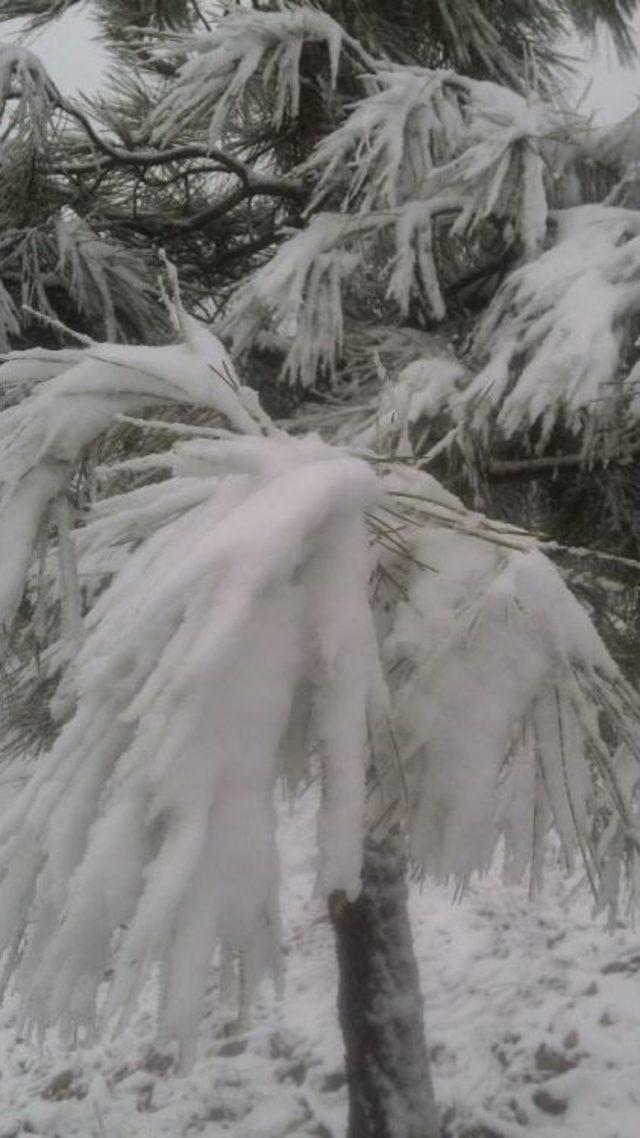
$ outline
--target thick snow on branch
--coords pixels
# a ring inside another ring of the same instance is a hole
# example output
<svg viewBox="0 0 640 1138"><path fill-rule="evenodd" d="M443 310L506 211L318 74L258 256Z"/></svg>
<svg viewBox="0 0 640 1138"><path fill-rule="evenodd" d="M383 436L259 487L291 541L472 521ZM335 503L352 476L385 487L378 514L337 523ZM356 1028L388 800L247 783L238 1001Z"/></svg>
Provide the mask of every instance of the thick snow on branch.
<svg viewBox="0 0 640 1138"><path fill-rule="evenodd" d="M265 328L275 328L290 345L282 371L283 380L312 387L321 372L334 377L341 362L345 336L344 300L350 289L357 289L357 273L366 270L369 258L377 256L376 244L390 232L396 251L390 260L387 250L379 287L382 297L386 278L386 293L405 315L416 292L428 299L434 319L442 320L446 314L434 260L432 222L434 214L455 214L460 200L442 198L432 202L410 202L394 211L359 214L319 213L311 219L306 228L284 243L270 261L256 271L235 295L223 327L238 355L244 354Z"/></svg>
<svg viewBox="0 0 640 1138"><path fill-rule="evenodd" d="M459 213L462 199L455 195L443 196L430 201L408 203L397 211L395 225L396 254L388 287L388 295L395 299L403 315L407 315L412 299L420 289L421 284L435 319L442 322L446 315L446 308L440 285L434 254L433 218L439 215L455 215Z"/></svg>
<svg viewBox="0 0 640 1138"><path fill-rule="evenodd" d="M545 236L547 212L542 162L537 141L557 123L548 106L533 98L528 102L522 96L491 83L477 83L446 71L400 68L392 72L376 71L371 82L382 89L359 101L344 124L321 141L309 165L320 173L314 204L338 188L343 190L343 208L365 211L394 208L409 202L430 204L432 215L441 201L448 200L459 215L457 230L465 233L489 216L511 220L528 256L537 252Z"/></svg>
<svg viewBox="0 0 640 1138"><path fill-rule="evenodd" d="M533 448L543 453L556 427L573 434L582 447L585 463L596 455L621 454L634 437L640 415L640 364L621 376L624 355L630 344L631 320L640 310L640 215L638 211L591 204L553 213L556 243L542 255L511 273L479 324L468 363L478 360L483 364L472 380L460 365L442 369L436 358L415 359L382 394L376 415L379 428L388 420L389 438L402 434L406 444L408 427L422 417L435 421L443 414L455 423L467 425L475 440L487 444L490 439L525 437ZM390 283L398 302L405 307L411 295L416 264L420 264L424 283L436 288L430 245L418 236L425 231L421 212L429 210L428 204L407 205L397 226L399 246L406 251L397 261ZM384 428L378 450L388 453L383 444Z"/></svg>
<svg viewBox="0 0 640 1138"><path fill-rule="evenodd" d="M57 271L64 282L80 314L86 316L89 327L103 327L106 339L110 341L126 341L132 337L126 333L132 328L143 329L150 340L158 323L157 282L145 259L122 246L98 236L84 221L69 209L65 209L55 223L55 242L58 256Z"/></svg>
<svg viewBox="0 0 640 1138"><path fill-rule="evenodd" d="M209 498L165 524L138 547L92 611L77 666L78 708L24 793L0 825L0 885L1 943L25 1003L27 1018L44 1028L51 1023L90 1027L118 1011L126 1015L156 961L162 969L161 1030L166 1037L192 1042L215 944L243 953L250 987L278 955L277 870L272 793L281 762L281 749L302 681L311 691L311 738L321 757L325 781L320 829L322 888L357 895L359 885L367 706L378 679L377 650L367 598L370 559L363 512L377 497L377 481L366 466L313 439L297 442L281 437L222 444L238 473L208 479ZM115 965L107 991L102 982L113 955ZM217 443L208 444L215 472Z"/></svg>
<svg viewBox="0 0 640 1138"><path fill-rule="evenodd" d="M2 117L8 100L15 97L18 101L16 123L31 130L38 141L42 141L53 110L60 100L58 91L38 56L25 48L12 44L0 44L0 117Z"/></svg>
<svg viewBox="0 0 640 1138"><path fill-rule="evenodd" d="M309 163L310 168L320 170L314 205L345 181L343 208L357 207L363 211L382 208L393 208L406 200L423 197L427 178L434 168L458 154L468 133L463 108L467 84L450 73L404 68L389 72L376 71L371 81L382 89L356 103L347 121L321 141Z"/></svg>
<svg viewBox="0 0 640 1138"><path fill-rule="evenodd" d="M378 218L351 218L343 214L323 213L313 218L304 230L289 239L266 265L259 269L237 293L225 325L225 332L232 338L235 352L242 354L265 326L281 327L293 337L283 372L285 378L309 386L315 383L320 368L334 374L340 356L344 327L342 300L342 286L363 261L362 241L381 224Z"/></svg>
<svg viewBox="0 0 640 1138"><path fill-rule="evenodd" d="M297 116L300 97L300 59L305 43L323 44L327 50L331 83L336 82L341 53L348 41L352 54L357 47L331 17L325 13L303 7L279 12L236 11L228 14L208 33L180 39L175 43L174 54L190 56L153 114L151 122L156 140L164 142L191 129L205 130L212 145L225 130L239 105L247 100L249 93L267 96L273 107L272 122L277 129L288 118Z"/></svg>
<svg viewBox="0 0 640 1138"><path fill-rule="evenodd" d="M483 221L491 217L511 225L526 257L536 256L545 240L547 224L547 201L544 180L544 165L539 148L539 138L550 130L554 122L546 105L535 100L528 102L491 84L468 84L467 130L458 141L457 153L433 168L417 196L426 206L424 224L429 224L430 215L452 209L458 214L452 229L453 234L470 234Z"/></svg>
<svg viewBox="0 0 640 1138"><path fill-rule="evenodd" d="M460 213L452 229L453 234L470 233L482 220L492 217L511 224L519 237L525 257L534 257L540 250L546 237L547 217L547 202L544 184L544 164L530 131L518 129L498 134L492 139L470 148L458 159L434 173L431 189L436 194L452 195L458 193L461 203Z"/></svg>
<svg viewBox="0 0 640 1138"><path fill-rule="evenodd" d="M556 826L568 864L580 850L601 904L616 904L624 867L630 889L640 896L638 700L623 679L584 613L527 534L473 515L425 473L383 473L384 499L368 466L311 436L299 441L279 435L180 442L168 458L174 478L99 503L89 524L74 534L78 579L85 587L105 574L114 576L85 620L84 638L74 670L75 710L26 790L0 825L0 947L31 1023L91 1030L131 1011L140 988L160 964L162 1035L192 1046L214 948L243 954L249 989L276 960L279 934L272 792L279 773L295 786L306 777L312 750L322 763L324 786L319 831L322 888L358 894L367 756L384 777L384 816L396 801L407 804L413 858L431 873L465 879L487 866L502 838L508 875L539 882L540 849L551 824ZM365 512L379 543L374 586ZM393 698L392 720L380 665L379 643Z"/></svg>
<svg viewBox="0 0 640 1138"><path fill-rule="evenodd" d="M417 340L416 347L431 352L417 357L406 366L400 368L396 381L389 380L383 384L373 412L367 407L365 422L355 410L352 418L340 426L337 437L352 446L367 449L379 456L409 457L422 451L421 443L431 437L443 402L450 399L453 390L462 390L469 382L469 375L462 363L450 352L444 352L444 345L421 345Z"/></svg>
<svg viewBox="0 0 640 1138"><path fill-rule="evenodd" d="M622 414L634 389L619 376L623 350L628 341L631 317L640 312L640 214L636 211L592 204L556 213L557 235L555 245L533 262L515 270L501 288L482 321L475 340L475 354L487 362L463 396L455 399L455 413L460 417L468 415L473 429L486 435L494 425L505 438L536 431L537 449L544 450L556 425L581 439L586 459L596 448L620 450L620 430L625 428Z"/></svg>
<svg viewBox="0 0 640 1138"><path fill-rule="evenodd" d="M441 322L447 314L435 256L436 226L446 226L454 236L470 236L490 217L510 230L525 258L537 254L546 238L548 210L538 136L550 128L552 119L546 106L489 83L475 83L447 73L400 68L395 72L376 72L370 82L382 85L382 90L360 101L345 123L321 142L309 165L320 173L314 206L330 193L342 192L342 213L315 213L306 229L287 240L236 294L226 326L239 353L247 348L265 326L293 336L282 378L313 385L320 368L334 374L341 359L344 332L343 295L358 292L358 269L370 272L372 263L379 269L378 301L393 300L405 317L415 299L428 306L432 318Z"/></svg>
<svg viewBox="0 0 640 1138"><path fill-rule="evenodd" d="M539 885L541 848L551 826L556 828L569 867L579 850L601 904L615 903L622 869L627 870L631 894L640 899L640 747L637 727L640 702L620 673L587 616L550 562L523 535L509 534L507 526L485 530L480 519L436 494L426 477L406 473L390 496L396 521L405 513L408 525L401 533L418 565L402 573L398 555L386 562L385 598L395 593L395 616L382 649L390 681L399 743L409 790L412 857L429 872L466 881L472 872L487 869L501 838L504 842L506 873L517 881L529 870L534 885ZM416 529L424 500L423 530ZM626 757L615 754L619 743Z"/></svg>
<svg viewBox="0 0 640 1138"><path fill-rule="evenodd" d="M216 408L238 432L260 434L255 394L239 385L221 343L190 319L185 324L187 340L181 344L153 348L98 344L85 348L46 353L39 350L14 353L0 368L0 385L33 384L32 395L0 414L0 547L3 551L0 579L0 630L9 631L19 602L38 531L48 504L63 491L82 450L108 428L117 412L131 412L166 402L191 403Z"/></svg>

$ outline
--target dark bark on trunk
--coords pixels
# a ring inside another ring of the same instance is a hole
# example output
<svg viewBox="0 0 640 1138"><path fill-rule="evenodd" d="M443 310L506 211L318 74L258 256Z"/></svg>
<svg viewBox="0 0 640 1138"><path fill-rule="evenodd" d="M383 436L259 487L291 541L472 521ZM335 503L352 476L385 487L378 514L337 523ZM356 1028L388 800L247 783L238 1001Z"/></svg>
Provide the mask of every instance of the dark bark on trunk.
<svg viewBox="0 0 640 1138"><path fill-rule="evenodd" d="M439 1130L424 1031L423 1006L407 908L406 861L394 837L390 836L377 843L368 838L365 844L362 893L353 904L341 893L334 893L328 902L335 932L339 973L338 1012L345 1045L349 1108L348 1138L438 1138Z"/></svg>

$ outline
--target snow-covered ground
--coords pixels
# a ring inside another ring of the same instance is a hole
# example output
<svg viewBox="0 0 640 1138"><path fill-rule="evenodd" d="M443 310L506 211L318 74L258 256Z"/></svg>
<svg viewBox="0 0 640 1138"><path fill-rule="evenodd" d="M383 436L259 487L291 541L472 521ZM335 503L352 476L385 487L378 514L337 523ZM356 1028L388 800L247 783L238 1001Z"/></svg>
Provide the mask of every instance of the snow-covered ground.
<svg viewBox="0 0 640 1138"><path fill-rule="evenodd" d="M576 881L567 884L551 869L545 898L530 903L522 890L503 886L496 875L473 888L464 901L452 906L450 890L430 885L412 895L414 926L426 1004L428 1033L437 1095L443 1112L446 1138L632 1138L640 1136L640 936L622 923L609 935L601 918L592 919L588 895ZM4 1007L0 1032L0 1138L39 1135L55 1138L212 1138L229 1134L236 1138L338 1138L344 1133L346 1106L341 1047L334 1010L336 983L331 932L318 899L313 898L314 827L310 802L282 821L282 838L287 996L281 1005L265 990L246 1036L225 1036L215 987L204 1019L197 1064L185 1077L174 1073L171 1056L153 1045L153 992L123 1034L111 1042L69 1053L49 1038L41 1048L17 1035L15 1009Z"/></svg>

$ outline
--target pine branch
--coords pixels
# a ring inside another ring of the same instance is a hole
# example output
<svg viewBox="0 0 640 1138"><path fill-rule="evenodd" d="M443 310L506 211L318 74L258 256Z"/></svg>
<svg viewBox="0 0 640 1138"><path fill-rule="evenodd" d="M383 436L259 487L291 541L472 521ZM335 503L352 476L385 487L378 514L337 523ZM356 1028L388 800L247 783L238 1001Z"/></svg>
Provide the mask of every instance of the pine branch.
<svg viewBox="0 0 640 1138"><path fill-rule="evenodd" d="M487 472L491 480L498 481L512 477L528 477L535 478L547 472L552 475L560 468L585 467L586 461L583 452L557 455L547 455L520 460L509 460L489 459L487 466ZM611 454L597 454L589 458L587 465L591 468L594 466L603 467L614 465L628 466L640 451L640 442L627 449Z"/></svg>
<svg viewBox="0 0 640 1138"><path fill-rule="evenodd" d="M300 198L304 191L301 183L289 180L265 176L258 173L242 161L214 146L196 143L156 150L152 149L135 151L114 144L97 132L87 115L71 101L60 97L57 104L60 110L75 120L83 129L89 139L110 162L98 166L132 166L144 169L192 159L210 159L216 161L228 172L237 176L247 188L253 191L280 197ZM97 163L87 163L80 165L58 166L55 171L62 173L83 173L95 171Z"/></svg>
<svg viewBox="0 0 640 1138"><path fill-rule="evenodd" d="M168 214L159 214L151 213L130 215L123 212L108 210L104 212L104 220L116 223L121 227L133 231L156 236L162 236L168 239L204 228L228 214L243 202L259 196L289 196L280 193L276 184L270 187L267 179L266 188L258 186L254 187L238 188L205 208L189 216L172 216ZM259 248L264 246L260 241Z"/></svg>

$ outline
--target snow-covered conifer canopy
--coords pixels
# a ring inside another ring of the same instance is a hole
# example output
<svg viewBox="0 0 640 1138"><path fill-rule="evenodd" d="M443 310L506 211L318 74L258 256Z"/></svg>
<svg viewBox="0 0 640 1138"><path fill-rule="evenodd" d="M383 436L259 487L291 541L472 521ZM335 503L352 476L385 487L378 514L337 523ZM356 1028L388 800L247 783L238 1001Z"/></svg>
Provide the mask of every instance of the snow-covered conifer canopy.
<svg viewBox="0 0 640 1138"><path fill-rule="evenodd" d="M632 125L608 140L580 116L554 106L547 95L465 78L450 71L395 65L367 56L326 13L297 8L277 13L235 12L209 33L188 37L163 50L187 57L174 84L154 113L154 131L164 144L204 130L211 142L233 138L235 116L250 113L252 101L268 91L277 127L297 117L300 103L300 62L304 45L320 45L328 52L330 85L344 66L355 72L361 93L303 164L300 174L315 179L306 227L291 236L236 294L224 327L238 353L247 352L267 328L291 338L282 373L284 380L313 386L319 373L342 374L355 328L346 314L362 289L370 288L370 265L377 267L376 304L402 320L418 304L431 322L446 322L449 315L441 250L443 235L466 242L469 249L493 226L499 235L508 276L468 356L478 378L462 401L457 389L442 393L441 407L452 423L467 422L479 439L525 437L541 451L556 427L577 438L586 458L616 450L621 439L612 426L622 407L637 422L636 380L620 373L627 359L624 327L639 305L633 265L635 210L625 219L608 204L574 210L582 163L601 166L623 185L632 163ZM585 321L582 294L588 290L593 311L593 338L583 337ZM600 401L602 414L586 428L584 408ZM561 305L551 299L554 287L563 296Z"/></svg>
<svg viewBox="0 0 640 1138"><path fill-rule="evenodd" d="M330 16L314 6L298 5L274 12L236 8L206 31L161 37L153 52L174 74L154 99L139 137L154 149L194 142L234 153L258 106L270 105L275 134L298 119L304 83L305 50L325 61L327 96L336 99L335 127L326 131L294 174L310 187L307 222L235 294L223 325L237 353L248 352L267 329L290 339L281 377L311 387L320 373L339 378L350 358L350 341L362 331L351 314L361 293L370 291L377 309L397 323L419 308L424 322L447 324L450 314L446 260L451 240L471 251L491 233L501 255L495 272L507 276L483 327L469 345L467 364L477 378L462 401L457 388L441 392L441 408L451 425L467 424L479 443L527 438L532 449L544 450L556 428L577 440L586 460L618 451L630 442L619 431L620 418L637 423L636 375L629 375L628 322L639 306L634 257L635 209L617 216L612 202L622 202L637 159L637 115L611 133L593 129L586 119L553 104L547 87L536 84L535 68L518 90L439 69L400 65L371 55ZM6 48L2 57L2 91L18 95L32 127L59 102L40 62L26 51ZM611 176L611 192L602 205L576 210L586 164ZM85 264L82 285L103 296L118 296L119 282L91 276ZM0 290L0 331L15 335L17 316L8 294ZM232 157L230 169L250 187L259 175ZM60 267L71 269L71 250L80 246L68 236L60 245ZM355 93L351 105L339 101L338 80L344 73ZM584 292L592 299L593 337L585 336ZM260 158L260 174L281 172L269 153ZM585 408L596 402L601 413L586 424ZM562 292L562 304L550 299L554 290ZM368 360L375 374L373 349Z"/></svg>

